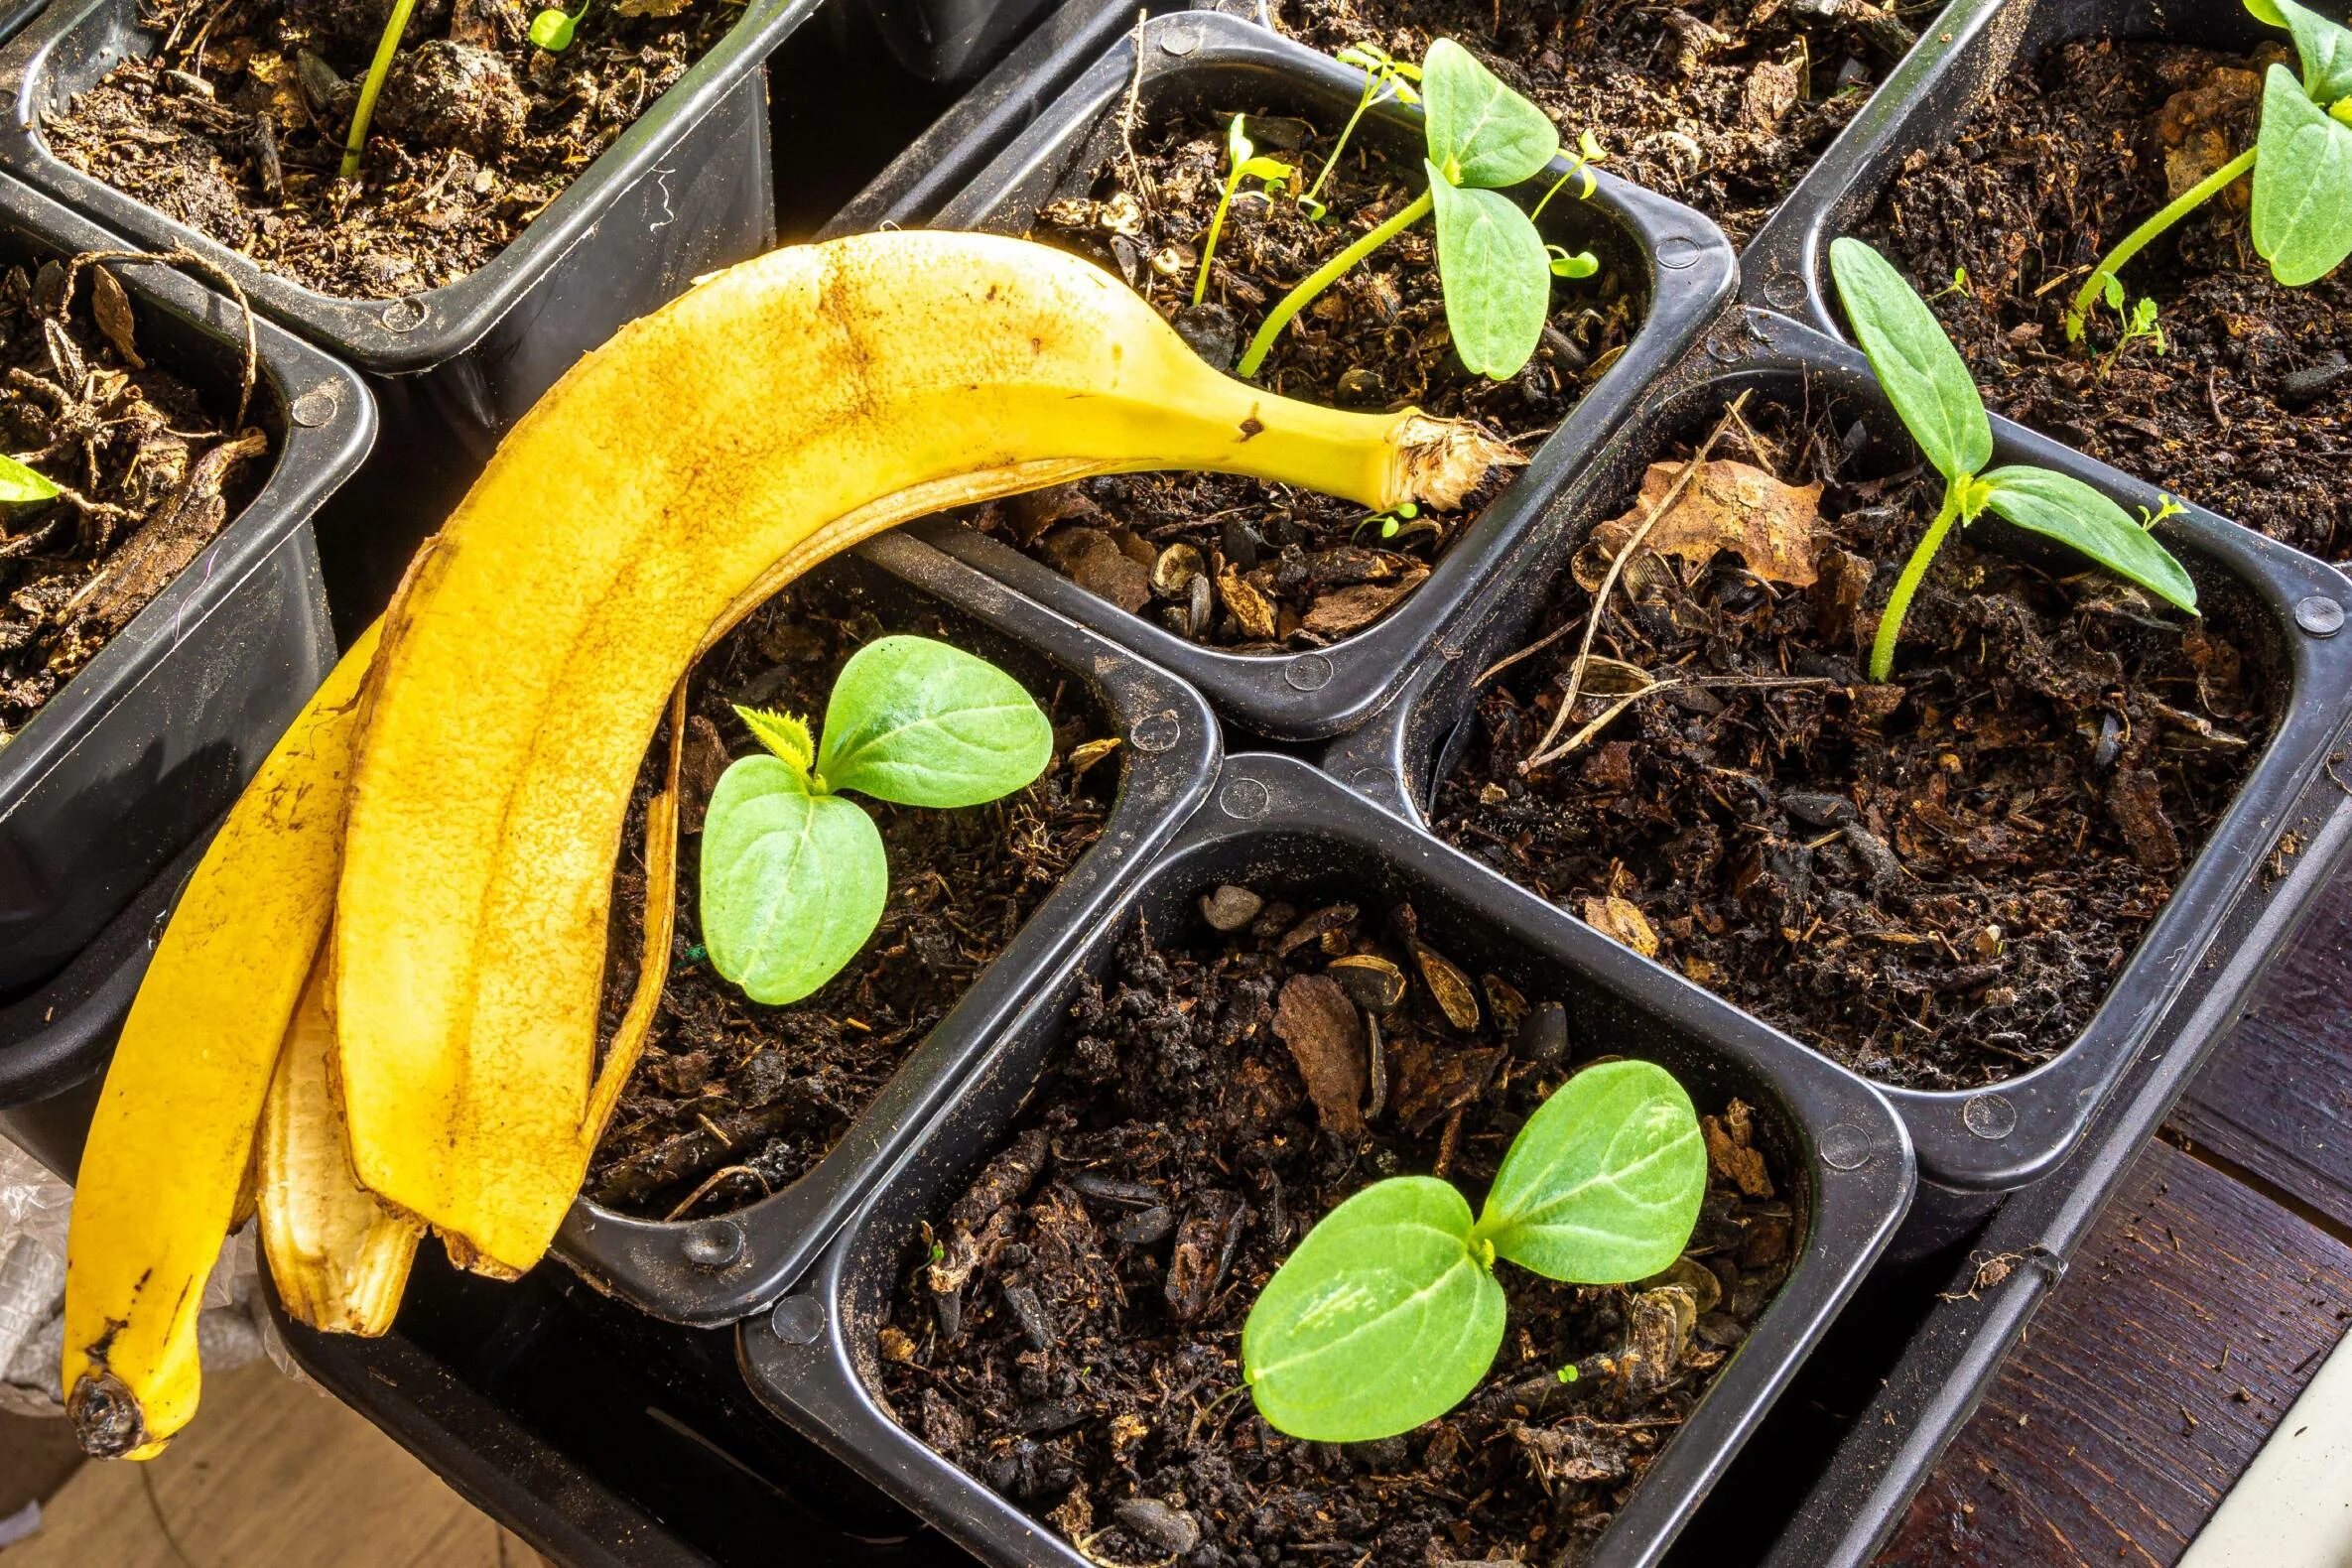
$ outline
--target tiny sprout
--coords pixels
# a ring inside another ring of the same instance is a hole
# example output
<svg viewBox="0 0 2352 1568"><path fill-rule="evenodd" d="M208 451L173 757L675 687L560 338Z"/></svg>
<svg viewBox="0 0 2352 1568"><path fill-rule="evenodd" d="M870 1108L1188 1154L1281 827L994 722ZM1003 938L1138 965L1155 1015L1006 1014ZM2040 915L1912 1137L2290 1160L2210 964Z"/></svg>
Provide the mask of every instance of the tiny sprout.
<svg viewBox="0 0 2352 1568"><path fill-rule="evenodd" d="M1581 1377L1576 1364L1567 1364L1558 1369L1556 1374L1556 1380L1564 1384L1576 1382Z"/></svg>
<svg viewBox="0 0 2352 1568"><path fill-rule="evenodd" d="M1968 289L1969 278L1966 267L1962 265L1955 268L1951 283L1946 288L1927 298L1932 302L1949 296L1965 294Z"/></svg>
<svg viewBox="0 0 2352 1568"><path fill-rule="evenodd" d="M1360 99L1315 180L1298 198L1298 205L1312 221L1321 222L1329 209L1317 196L1327 179L1340 162L1351 137L1366 112L1375 104L1391 99L1410 105L1419 104L1420 96L1412 84L1421 78L1421 67L1395 60L1370 43L1340 49L1336 57L1341 63L1362 67L1366 75Z"/></svg>
<svg viewBox="0 0 2352 1568"><path fill-rule="evenodd" d="M2153 513L2147 507L2139 507L2143 529L2152 529L2168 517L2185 514L2186 508L2177 500L2168 494L2159 493L2159 505Z"/></svg>
<svg viewBox="0 0 2352 1568"><path fill-rule="evenodd" d="M1860 240L1842 236L1831 246L1831 268L1841 300L1867 357L1895 413L1947 484L1940 509L1900 573L1881 618L1868 669L1872 683L1888 682L1903 618L1929 565L1955 523L1965 526L1988 508L2020 527L2056 539L2187 612L2196 612L2196 588L2181 563L2108 496L2079 480L2047 468L2013 464L1982 472L1994 454L1989 417L1968 368L1923 301L1887 259Z"/></svg>
<svg viewBox="0 0 2352 1568"><path fill-rule="evenodd" d="M578 13L555 7L540 10L533 18L528 29L529 40L535 46L552 54L561 54L573 44L578 26L587 13L589 5L585 0Z"/></svg>
<svg viewBox="0 0 2352 1568"><path fill-rule="evenodd" d="M1258 157L1244 130L1245 116L1237 114L1230 124L1228 142L1230 171L1208 228L1191 303L1198 307L1205 299L1214 255L1230 205L1243 179L1256 178L1270 190L1277 190L1295 180L1296 169L1275 159Z"/></svg>
<svg viewBox="0 0 2352 1568"><path fill-rule="evenodd" d="M2158 354L2168 353L2168 345L2161 327L2157 323L2158 308L2155 299L2142 297L2124 317L2122 332L2100 363L2099 374L2103 378L2133 342L2149 339ZM2119 298L2108 302L2122 314ZM2114 285L2116 296L2121 296L2119 283Z"/></svg>
<svg viewBox="0 0 2352 1568"><path fill-rule="evenodd" d="M1417 503L1407 501L1389 511L1372 514L1361 520L1351 534L1352 540L1360 539L1367 527L1376 528L1376 537L1382 541L1392 541L1403 535L1436 531L1436 523L1419 520L1419 508Z"/></svg>

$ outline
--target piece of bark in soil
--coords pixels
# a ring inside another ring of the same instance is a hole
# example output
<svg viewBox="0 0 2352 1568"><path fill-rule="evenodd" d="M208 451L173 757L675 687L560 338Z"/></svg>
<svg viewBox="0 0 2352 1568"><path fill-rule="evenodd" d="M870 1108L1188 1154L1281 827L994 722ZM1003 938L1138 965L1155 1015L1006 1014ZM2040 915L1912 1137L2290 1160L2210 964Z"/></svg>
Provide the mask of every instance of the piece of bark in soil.
<svg viewBox="0 0 2352 1568"><path fill-rule="evenodd" d="M1395 1112L1398 1124L1411 1136L1423 1136L1441 1117L1481 1097L1506 1053L1503 1047L1461 1049L1416 1035L1392 1043L1389 1048Z"/></svg>
<svg viewBox="0 0 2352 1568"><path fill-rule="evenodd" d="M640 1205L720 1155L737 1151L755 1152L770 1139L797 1126L815 1125L825 1114L829 1106L819 1087L808 1080L791 1080L772 1103L711 1119L711 1124L684 1132L609 1168L591 1194L598 1203L617 1206Z"/></svg>
<svg viewBox="0 0 2352 1568"><path fill-rule="evenodd" d="M1034 1127L1022 1131L983 1170L980 1178L949 1211L949 1222L977 1229L999 1210L1025 1196L1044 1170L1049 1150L1045 1131Z"/></svg>
<svg viewBox="0 0 2352 1568"><path fill-rule="evenodd" d="M681 760L679 818L681 832L690 836L702 833L709 803L728 763L726 746L712 719L696 713L687 719L687 736Z"/></svg>
<svg viewBox="0 0 2352 1568"><path fill-rule="evenodd" d="M2164 809L2160 785L2153 772L2139 767L2121 770L2109 788L2108 808L2124 834L2137 861L2151 870L2169 871L2181 865L2182 856L2178 838Z"/></svg>
<svg viewBox="0 0 2352 1568"><path fill-rule="evenodd" d="M1770 1198L1774 1192L1765 1161L1753 1144L1753 1111L1744 1102L1732 1100L1721 1116L1701 1116L1701 1126L1711 1165L1720 1176L1736 1185L1743 1195L1754 1198Z"/></svg>
<svg viewBox="0 0 2352 1568"><path fill-rule="evenodd" d="M1236 1194L1214 1190L1202 1194L1178 1227L1163 1289L1170 1312L1177 1323L1191 1322L1207 1310L1230 1268L1247 1218L1247 1208Z"/></svg>
<svg viewBox="0 0 2352 1568"><path fill-rule="evenodd" d="M1273 1031L1294 1057L1325 1131L1346 1139L1360 1138L1365 1129L1362 1109L1369 1081L1365 1030L1361 1014L1338 983L1324 975L1301 975L1286 980L1279 994Z"/></svg>

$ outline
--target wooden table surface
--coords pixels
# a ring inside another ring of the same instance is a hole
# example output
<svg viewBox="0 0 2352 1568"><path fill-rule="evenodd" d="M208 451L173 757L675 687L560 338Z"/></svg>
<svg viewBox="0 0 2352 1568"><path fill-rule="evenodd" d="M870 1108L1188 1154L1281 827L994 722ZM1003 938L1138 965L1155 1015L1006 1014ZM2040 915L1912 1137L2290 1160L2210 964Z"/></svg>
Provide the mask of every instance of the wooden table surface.
<svg viewBox="0 0 2352 1568"><path fill-rule="evenodd" d="M2334 882L2137 1167L1909 1512L1882 1563L1911 1568L2173 1564L2352 1322L2352 867Z"/></svg>

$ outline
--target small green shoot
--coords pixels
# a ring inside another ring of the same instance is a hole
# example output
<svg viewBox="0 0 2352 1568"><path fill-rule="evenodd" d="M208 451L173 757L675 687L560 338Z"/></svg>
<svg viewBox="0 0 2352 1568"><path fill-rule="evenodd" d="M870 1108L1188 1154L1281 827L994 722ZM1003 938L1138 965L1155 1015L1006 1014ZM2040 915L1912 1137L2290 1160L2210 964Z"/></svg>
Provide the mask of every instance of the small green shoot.
<svg viewBox="0 0 2352 1568"><path fill-rule="evenodd" d="M415 5L415 0L394 0L359 93L339 170L340 178L347 181L358 177L368 128L376 103Z"/></svg>
<svg viewBox="0 0 2352 1568"><path fill-rule="evenodd" d="M1271 193L1295 182L1297 171L1293 166L1257 155L1245 132L1245 116L1237 114L1228 128L1229 172L1205 238L1192 302L1196 307L1205 301L1214 254L1232 201L1244 179L1255 178Z"/></svg>
<svg viewBox="0 0 2352 1568"><path fill-rule="evenodd" d="M1929 565L1956 521L1965 526L1989 508L2014 524L2060 541L2185 611L2196 612L2196 589L2184 568L2152 534L2105 494L2063 473L2027 465L2009 465L1983 472L1994 452L1989 418L1966 365L1921 298L1884 257L1860 240L1842 236L1831 246L1831 268L1846 314L1891 405L1947 485L1940 510L1902 570L1880 622L1868 672L1872 683L1888 682L1903 618Z"/></svg>
<svg viewBox="0 0 2352 1568"><path fill-rule="evenodd" d="M1967 294L1969 279L1965 265L1955 268L1950 285L1927 298L1931 302L1955 295L1963 295Z"/></svg>
<svg viewBox="0 0 2352 1568"><path fill-rule="evenodd" d="M2118 303L2115 307L2123 318L2122 331L2097 368L2102 380L2133 343L2145 340L2151 342L2158 355L2168 353L2168 342L2157 320L2158 308L2155 299L2142 297L2126 315Z"/></svg>
<svg viewBox="0 0 2352 1568"><path fill-rule="evenodd" d="M1393 59L1375 46L1368 43L1341 49L1336 57L1341 63L1358 66L1366 72L1364 85L1357 105L1313 183L1296 200L1311 221L1321 222L1327 214L1328 206L1317 198L1324 184L1343 157L1348 143L1365 113L1374 105L1389 99L1416 106L1421 99L1413 84L1421 79L1421 67Z"/></svg>
<svg viewBox="0 0 2352 1568"><path fill-rule="evenodd" d="M702 935L716 971L761 1004L782 1005L809 995L850 962L878 923L888 890L888 870L880 834L866 812L838 793L848 789L896 804L928 808L974 806L1019 790L1037 777L1052 755L1052 725L1018 682L988 663L945 644L917 637L890 635L864 646L844 666L829 699L820 745L800 718L739 708L735 711L768 752L735 760L720 777L706 812L700 865Z"/></svg>
<svg viewBox="0 0 2352 1568"><path fill-rule="evenodd" d="M1604 1285L1643 1278L1670 1265L1689 1241L1706 1189L1707 1158L1692 1102L1671 1074L1649 1062L1622 1060L1589 1067L1561 1086L1525 1123L1506 1152L1478 1217L1451 1183L1425 1175L1389 1178L1358 1192L1323 1217L1269 1280L1246 1318L1241 1346L1244 1380L1261 1415L1278 1430L1308 1441L1371 1441L1402 1433L1445 1413L1473 1391L1492 1366L1505 1328L1505 1296L1493 1271L1500 1256L1555 1281Z"/></svg>
<svg viewBox="0 0 2352 1568"><path fill-rule="evenodd" d="M1360 520L1351 532L1351 542L1361 542L1367 529L1373 529L1375 538L1383 543L1391 543L1420 534L1436 535L1442 531L1434 520L1422 518L1417 503L1407 501L1388 511L1371 514Z"/></svg>
<svg viewBox="0 0 2352 1568"><path fill-rule="evenodd" d="M2255 246L2283 287L2301 287L2329 274L2352 253L2352 31L2290 0L2244 0L2258 20L2289 31L2296 49L2301 76L2277 63L2268 69L2256 145L2241 152L2133 230L2096 265L2063 314L2068 341L2081 341L2089 314L2102 299L2121 315L2124 297L2119 274L2146 246L2237 180L2254 172L2251 228Z"/></svg>
<svg viewBox="0 0 2352 1568"><path fill-rule="evenodd" d="M33 468L13 457L0 454L0 504L27 504L49 500L61 494L61 487Z"/></svg>
<svg viewBox="0 0 2352 1568"><path fill-rule="evenodd" d="M1433 213L1448 325L1458 355L1471 371L1499 381L1512 377L1533 355L1549 309L1552 278L1588 276L1598 263L1547 248L1530 214L1501 193L1540 175L1559 152L1558 130L1537 106L1515 93L1453 40L1434 41L1420 70L1428 186L1417 197L1341 251L1278 302L1257 330L1236 370L1244 379L1255 377L1284 328L1314 300L1391 239ZM1587 165L1598 160L1580 156L1560 182L1581 175L1586 196L1596 187Z"/></svg>
<svg viewBox="0 0 2352 1568"><path fill-rule="evenodd" d="M552 6L536 13L529 24L527 36L533 45L552 54L561 54L572 45L579 25L588 10L588 0L585 0L578 12Z"/></svg>

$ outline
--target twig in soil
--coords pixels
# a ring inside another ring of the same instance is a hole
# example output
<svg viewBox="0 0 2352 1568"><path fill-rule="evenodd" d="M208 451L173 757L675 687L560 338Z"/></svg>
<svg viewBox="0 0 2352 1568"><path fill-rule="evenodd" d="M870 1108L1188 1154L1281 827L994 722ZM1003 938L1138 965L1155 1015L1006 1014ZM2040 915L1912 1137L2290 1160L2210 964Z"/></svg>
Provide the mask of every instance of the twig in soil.
<svg viewBox="0 0 2352 1568"><path fill-rule="evenodd" d="M1122 161L1129 182L1140 188L1144 186L1143 176L1132 143L1133 132L1139 117L1139 92L1144 59L1143 32L1149 13L1147 9L1139 8L1131 46L1134 62L1119 122Z"/></svg>
<svg viewBox="0 0 2352 1568"><path fill-rule="evenodd" d="M722 1180L738 1176L748 1176L759 1182L765 1192L767 1183L757 1170L746 1164L735 1164L722 1167L715 1172L665 1216L665 1223L675 1223L686 1215Z"/></svg>
<svg viewBox="0 0 2352 1568"><path fill-rule="evenodd" d="M1559 759L1585 745L1635 702L1677 688L1779 688L1835 685L1829 677L1727 677L1655 679L1639 690L1623 696L1559 746L1533 754L1519 766L1522 773Z"/></svg>
<svg viewBox="0 0 2352 1568"><path fill-rule="evenodd" d="M185 268L200 272L228 293L239 309L243 327L243 351L237 408L227 433L232 436L244 428L257 378L258 352L255 317L246 294L232 275L206 258L179 245L169 252L118 250L81 252L70 258L65 267L59 316L68 314L82 268L103 263L160 265Z"/></svg>
<svg viewBox="0 0 2352 1568"><path fill-rule="evenodd" d="M1498 674L1548 646L1584 624L1582 616L1570 620L1532 643L1499 660L1482 671L1474 678L1473 687L1482 687Z"/></svg>

